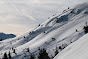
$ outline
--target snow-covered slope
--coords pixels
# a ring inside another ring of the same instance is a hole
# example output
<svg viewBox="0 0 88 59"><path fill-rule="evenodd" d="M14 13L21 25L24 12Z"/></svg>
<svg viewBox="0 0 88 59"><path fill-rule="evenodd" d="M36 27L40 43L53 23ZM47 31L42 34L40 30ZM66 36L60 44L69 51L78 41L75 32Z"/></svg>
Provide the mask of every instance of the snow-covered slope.
<svg viewBox="0 0 88 59"><path fill-rule="evenodd" d="M88 57L88 50L87 52L88 48L87 45L88 47L88 34L85 35L75 42L70 45L66 48L59 54L53 59L87 59Z"/></svg>
<svg viewBox="0 0 88 59"><path fill-rule="evenodd" d="M88 3L83 3L85 4L79 5L76 7L72 9L69 9L69 8L65 10L59 15L53 15L53 17L48 19L48 20L43 23L31 31L29 32L27 32L17 37L10 40L10 39L2 41L1 43L0 41L0 54L1 52L0 57L2 58L4 53L7 52L8 54L9 50L11 52L11 56L16 59L27 59L29 58L31 54L35 55L36 59L37 59L37 58L39 51L39 47L40 49L45 48L49 54L50 57L54 56L54 51L55 53L56 47L58 47L64 45L65 45L65 47L70 44L77 40L84 35L84 32L83 27L87 24L85 24L88 20L87 21L88 17L88 6L87 8ZM16 50L16 54L15 55L12 51L12 47L13 48ZM26 50L28 48L30 49L30 53L27 53ZM60 53L61 50L58 49ZM25 56L26 54L26 58Z"/></svg>
<svg viewBox="0 0 88 59"><path fill-rule="evenodd" d="M88 48L87 45L88 47L88 34L87 34L83 36L75 42L70 45L57 55L54 59L87 59L88 58L88 54L87 56L88 52L87 52ZM88 3L84 3L84 4L79 5L75 8L77 9L82 9L78 12L84 11L84 14L87 14L88 12ZM80 8L78 8L78 7L79 7Z"/></svg>

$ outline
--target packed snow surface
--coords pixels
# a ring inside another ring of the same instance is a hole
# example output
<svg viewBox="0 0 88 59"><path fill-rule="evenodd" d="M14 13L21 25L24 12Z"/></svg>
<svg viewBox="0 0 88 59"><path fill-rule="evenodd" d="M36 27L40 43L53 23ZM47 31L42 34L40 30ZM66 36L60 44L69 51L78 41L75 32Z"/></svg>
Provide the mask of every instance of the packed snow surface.
<svg viewBox="0 0 88 59"><path fill-rule="evenodd" d="M79 39L75 42L70 45L66 48L53 59L87 59L88 57L88 50L87 52L88 48L87 45L88 47L88 34L85 35Z"/></svg>

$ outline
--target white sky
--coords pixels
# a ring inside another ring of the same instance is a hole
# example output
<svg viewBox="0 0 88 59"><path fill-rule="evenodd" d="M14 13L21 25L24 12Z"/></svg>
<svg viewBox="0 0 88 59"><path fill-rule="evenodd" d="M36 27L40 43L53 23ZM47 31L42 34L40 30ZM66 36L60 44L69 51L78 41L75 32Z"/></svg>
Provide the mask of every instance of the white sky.
<svg viewBox="0 0 88 59"><path fill-rule="evenodd" d="M38 25L38 24L43 22L43 21L47 20L48 17L53 15L54 14L58 14L60 13L65 9L69 7L71 7L77 5L77 4L86 2L88 0L0 0L0 25L1 29L0 27L0 32L9 33L13 33L17 35L21 34L27 31L32 29Z"/></svg>

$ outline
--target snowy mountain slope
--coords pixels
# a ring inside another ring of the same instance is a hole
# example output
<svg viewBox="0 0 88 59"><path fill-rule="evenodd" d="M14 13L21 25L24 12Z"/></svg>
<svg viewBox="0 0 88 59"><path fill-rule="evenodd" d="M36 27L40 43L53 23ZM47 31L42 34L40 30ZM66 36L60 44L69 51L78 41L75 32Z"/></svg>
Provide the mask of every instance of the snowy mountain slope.
<svg viewBox="0 0 88 59"><path fill-rule="evenodd" d="M88 38L87 40L88 37L88 34L87 34L83 36L75 42L70 45L60 53L53 59L87 59L88 58L87 54L88 54L87 50L88 48L87 49L88 43L87 42ZM84 10L84 14L88 14L87 11L88 13L88 3L85 3L83 4L76 7L76 8L80 9L78 8L79 6L81 10L80 11L80 12Z"/></svg>
<svg viewBox="0 0 88 59"><path fill-rule="evenodd" d="M88 57L88 50L87 52L88 48L87 45L88 47L88 34L85 35L75 42L70 45L59 54L53 59L87 59Z"/></svg>
<svg viewBox="0 0 88 59"><path fill-rule="evenodd" d="M0 29L2 32L9 33L16 33L14 34L18 35L25 32L26 31L31 30L39 24L45 21L48 17L52 17L53 14L59 14L65 9L69 7L71 8L76 5L87 1L88 0L79 0L81 1L77 0L73 0L75 1L70 0L66 1L67 0L0 0L0 27L3 27ZM3 30L3 29L7 29L8 30ZM17 28L19 29L16 29Z"/></svg>
<svg viewBox="0 0 88 59"><path fill-rule="evenodd" d="M45 48L49 54L50 57L54 56L55 48L64 45L62 44L68 45L72 43L77 40L84 35L84 31L83 28L86 24L84 23L88 21L87 18L88 20L88 13L87 15L88 9L87 11L88 7L84 7L86 8L83 7L88 5L86 2L85 4L81 4L84 6L82 7L81 5L81 9L79 4L77 7L76 7L72 9L69 9L69 8L63 11L62 14L58 15L54 15L53 17L48 19L49 20L40 25L30 32L28 32L24 34L10 40L10 39L2 41L1 43L0 41L0 54L1 52L0 57L2 58L4 53L7 52L7 54L10 50L11 52L11 56L16 59L27 59L29 58L31 54L36 55L37 58L39 51L38 49L41 48L39 49ZM12 48L16 49L16 54L12 53ZM26 50L26 48L29 48L31 53L27 53ZM23 56L27 55L26 56L26 57ZM59 51L60 53L60 50Z"/></svg>

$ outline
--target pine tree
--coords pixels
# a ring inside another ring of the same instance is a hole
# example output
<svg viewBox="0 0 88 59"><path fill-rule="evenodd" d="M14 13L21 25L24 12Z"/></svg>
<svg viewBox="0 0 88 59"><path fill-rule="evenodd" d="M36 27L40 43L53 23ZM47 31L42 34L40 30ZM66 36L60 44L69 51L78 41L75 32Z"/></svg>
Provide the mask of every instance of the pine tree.
<svg viewBox="0 0 88 59"><path fill-rule="evenodd" d="M88 33L88 26L84 26L84 29L83 27L85 34Z"/></svg>
<svg viewBox="0 0 88 59"><path fill-rule="evenodd" d="M27 48L27 52L30 52L29 48Z"/></svg>
<svg viewBox="0 0 88 59"><path fill-rule="evenodd" d="M6 53L4 53L3 59L8 59L8 58Z"/></svg>
<svg viewBox="0 0 88 59"><path fill-rule="evenodd" d="M13 49L13 53L16 53L15 49Z"/></svg>
<svg viewBox="0 0 88 59"><path fill-rule="evenodd" d="M8 58L9 56L9 59L11 59L11 55L9 50Z"/></svg>
<svg viewBox="0 0 88 59"><path fill-rule="evenodd" d="M41 49L39 54L38 59L50 59L50 56L49 58L48 54L45 49Z"/></svg>

